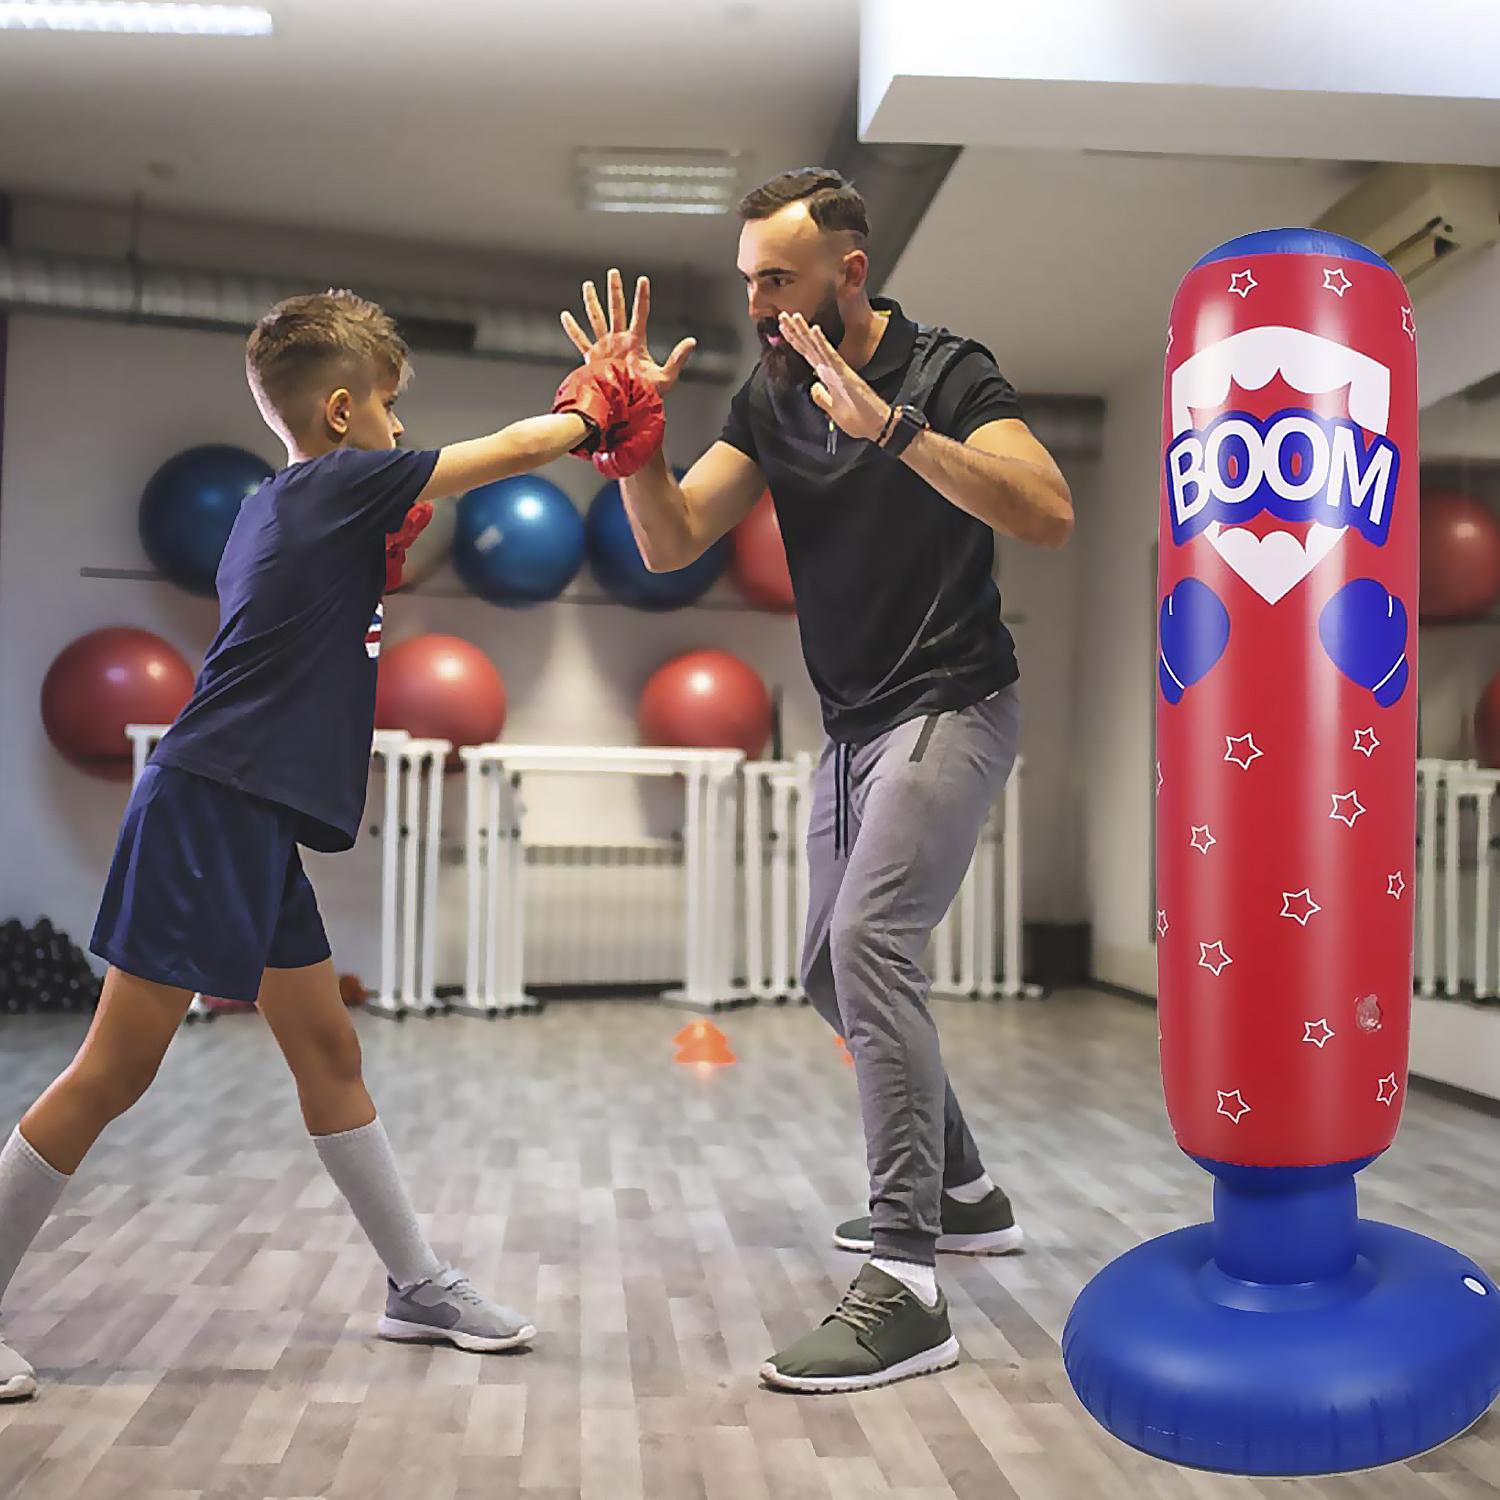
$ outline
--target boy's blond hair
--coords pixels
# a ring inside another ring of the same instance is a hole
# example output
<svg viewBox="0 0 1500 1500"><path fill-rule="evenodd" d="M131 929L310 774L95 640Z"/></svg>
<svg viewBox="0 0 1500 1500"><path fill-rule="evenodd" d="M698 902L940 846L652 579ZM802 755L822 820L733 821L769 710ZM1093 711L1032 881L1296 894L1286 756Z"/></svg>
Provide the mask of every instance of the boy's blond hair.
<svg viewBox="0 0 1500 1500"><path fill-rule="evenodd" d="M397 332L395 322L379 305L340 288L324 292L293 297L280 302L259 320L249 337L246 350L247 377L266 421L285 434L301 435L316 417L319 403L331 391L343 385L359 396L378 383L391 383L399 390L410 376L407 345Z"/></svg>

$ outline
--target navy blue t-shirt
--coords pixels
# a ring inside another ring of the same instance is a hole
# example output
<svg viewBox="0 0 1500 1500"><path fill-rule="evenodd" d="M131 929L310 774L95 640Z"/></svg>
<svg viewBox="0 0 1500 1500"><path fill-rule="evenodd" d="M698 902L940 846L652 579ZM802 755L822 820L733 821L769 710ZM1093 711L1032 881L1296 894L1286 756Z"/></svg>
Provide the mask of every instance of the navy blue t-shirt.
<svg viewBox="0 0 1500 1500"><path fill-rule="evenodd" d="M397 530L434 471L436 451L341 449L283 469L243 502L216 573L221 626L201 668L191 700L153 753L155 763L177 767L291 808L301 815L298 842L325 852L348 849L356 839L365 801L373 723L385 572L385 536Z"/></svg>

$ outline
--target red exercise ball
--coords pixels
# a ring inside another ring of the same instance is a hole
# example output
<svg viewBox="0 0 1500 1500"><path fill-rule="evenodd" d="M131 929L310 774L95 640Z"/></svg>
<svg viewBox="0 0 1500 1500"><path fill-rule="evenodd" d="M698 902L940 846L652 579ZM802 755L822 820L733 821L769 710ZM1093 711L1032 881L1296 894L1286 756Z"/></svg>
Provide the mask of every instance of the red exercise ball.
<svg viewBox="0 0 1500 1500"><path fill-rule="evenodd" d="M640 700L638 720L642 744L686 748L737 748L753 759L762 753L772 730L772 702L763 681L753 669L730 653L718 650L696 650L669 661L650 677Z"/></svg>
<svg viewBox="0 0 1500 1500"><path fill-rule="evenodd" d="M1486 614L1500 599L1500 519L1492 508L1476 499L1459 493L1423 494L1420 507L1420 614L1423 619L1460 619Z"/></svg>
<svg viewBox="0 0 1500 1500"><path fill-rule="evenodd" d="M41 715L48 738L70 763L89 774L110 780L128 780L133 770L132 746L124 731L129 724L171 724L192 695L194 676L187 662L175 648L151 632L127 627L106 627L86 634L65 647L49 667L41 691Z"/></svg>
<svg viewBox="0 0 1500 1500"><path fill-rule="evenodd" d="M1480 761L1485 767L1500 768L1500 672L1492 678L1481 696L1475 712L1474 725Z"/></svg>
<svg viewBox="0 0 1500 1500"><path fill-rule="evenodd" d="M378 728L405 730L415 737L445 739L458 746L488 743L500 737L508 707L501 675L487 655L473 644L458 637L429 633L403 642L383 652L379 667L375 719Z"/></svg>
<svg viewBox="0 0 1500 1500"><path fill-rule="evenodd" d="M770 490L764 493L746 518L736 527L733 535L734 551L731 569L736 584L749 602L767 610L786 613L795 612L795 601L782 537Z"/></svg>

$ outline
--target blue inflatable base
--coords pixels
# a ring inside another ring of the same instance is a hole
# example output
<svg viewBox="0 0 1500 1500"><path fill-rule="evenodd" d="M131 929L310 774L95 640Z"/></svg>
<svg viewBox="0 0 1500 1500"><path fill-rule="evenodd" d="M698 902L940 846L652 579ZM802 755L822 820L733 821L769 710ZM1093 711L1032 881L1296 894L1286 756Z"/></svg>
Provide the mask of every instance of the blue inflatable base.
<svg viewBox="0 0 1500 1500"><path fill-rule="evenodd" d="M1198 1469L1257 1476L1335 1474L1390 1464L1438 1446L1476 1422L1500 1394L1500 1288L1469 1259L1436 1241L1390 1225L1361 1219L1356 1228L1357 1259L1349 1272L1321 1281L1276 1287L1227 1277L1213 1259L1213 1225L1195 1225L1139 1246L1103 1269L1082 1291L1063 1330L1062 1351L1069 1378L1085 1407L1112 1435L1153 1456Z"/></svg>

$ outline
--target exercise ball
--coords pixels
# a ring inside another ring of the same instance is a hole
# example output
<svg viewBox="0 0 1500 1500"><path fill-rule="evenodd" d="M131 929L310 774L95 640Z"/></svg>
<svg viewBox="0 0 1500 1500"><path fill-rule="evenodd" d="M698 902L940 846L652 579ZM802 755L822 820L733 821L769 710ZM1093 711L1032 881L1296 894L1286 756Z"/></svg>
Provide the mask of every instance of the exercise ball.
<svg viewBox="0 0 1500 1500"><path fill-rule="evenodd" d="M491 742L500 736L506 716L506 694L500 674L488 656L475 645L460 638L441 634L427 634L406 640L382 652L379 665L375 718L377 728L405 730L414 737L444 739L456 747Z"/></svg>
<svg viewBox="0 0 1500 1500"><path fill-rule="evenodd" d="M749 602L763 609L784 613L795 612L795 601L781 531L770 492L766 491L732 534L733 546L732 575L741 592Z"/></svg>
<svg viewBox="0 0 1500 1500"><path fill-rule="evenodd" d="M404 560L401 583L396 592L423 581L437 571L452 553L457 522L457 508L455 504L445 500L435 503L430 520L408 549Z"/></svg>
<svg viewBox="0 0 1500 1500"><path fill-rule="evenodd" d="M1500 672L1490 679L1475 710L1474 725L1480 761L1485 767L1500 768Z"/></svg>
<svg viewBox="0 0 1500 1500"><path fill-rule="evenodd" d="M1441 492L1421 496L1420 512L1420 612L1423 619L1458 619L1486 614L1500 599L1500 519L1492 508L1477 499L1457 493Z"/></svg>
<svg viewBox="0 0 1500 1500"><path fill-rule="evenodd" d="M584 522L573 502L558 486L533 474L500 480L477 488L460 499L453 553L456 570L468 589L495 604L524 606L556 598L576 576L584 556Z"/></svg>
<svg viewBox="0 0 1500 1500"><path fill-rule="evenodd" d="M41 691L41 713L46 736L70 763L89 774L112 780L129 779L133 765L132 746L124 731L129 724L171 724L192 695L194 676L186 660L170 644L148 631L126 627L108 627L87 633L64 648L48 669Z"/></svg>
<svg viewBox="0 0 1500 1500"><path fill-rule="evenodd" d="M738 748L753 760L762 754L772 729L772 703L764 682L750 666L726 651L707 649L689 652L666 663L649 678L640 700L637 720L643 745L694 748Z"/></svg>
<svg viewBox="0 0 1500 1500"><path fill-rule="evenodd" d="M595 578L615 602L643 610L665 611L683 607L700 599L724 572L733 549L729 537L722 538L686 568L660 574L649 571L642 560L623 503L619 484L613 481L601 489L590 506L586 526L587 553Z"/></svg>
<svg viewBox="0 0 1500 1500"><path fill-rule="evenodd" d="M242 501L273 475L272 467L256 455L232 446L214 444L187 449L167 461L152 475L142 494L138 519L140 538L149 558L166 579L193 593L213 597L218 564Z"/></svg>

